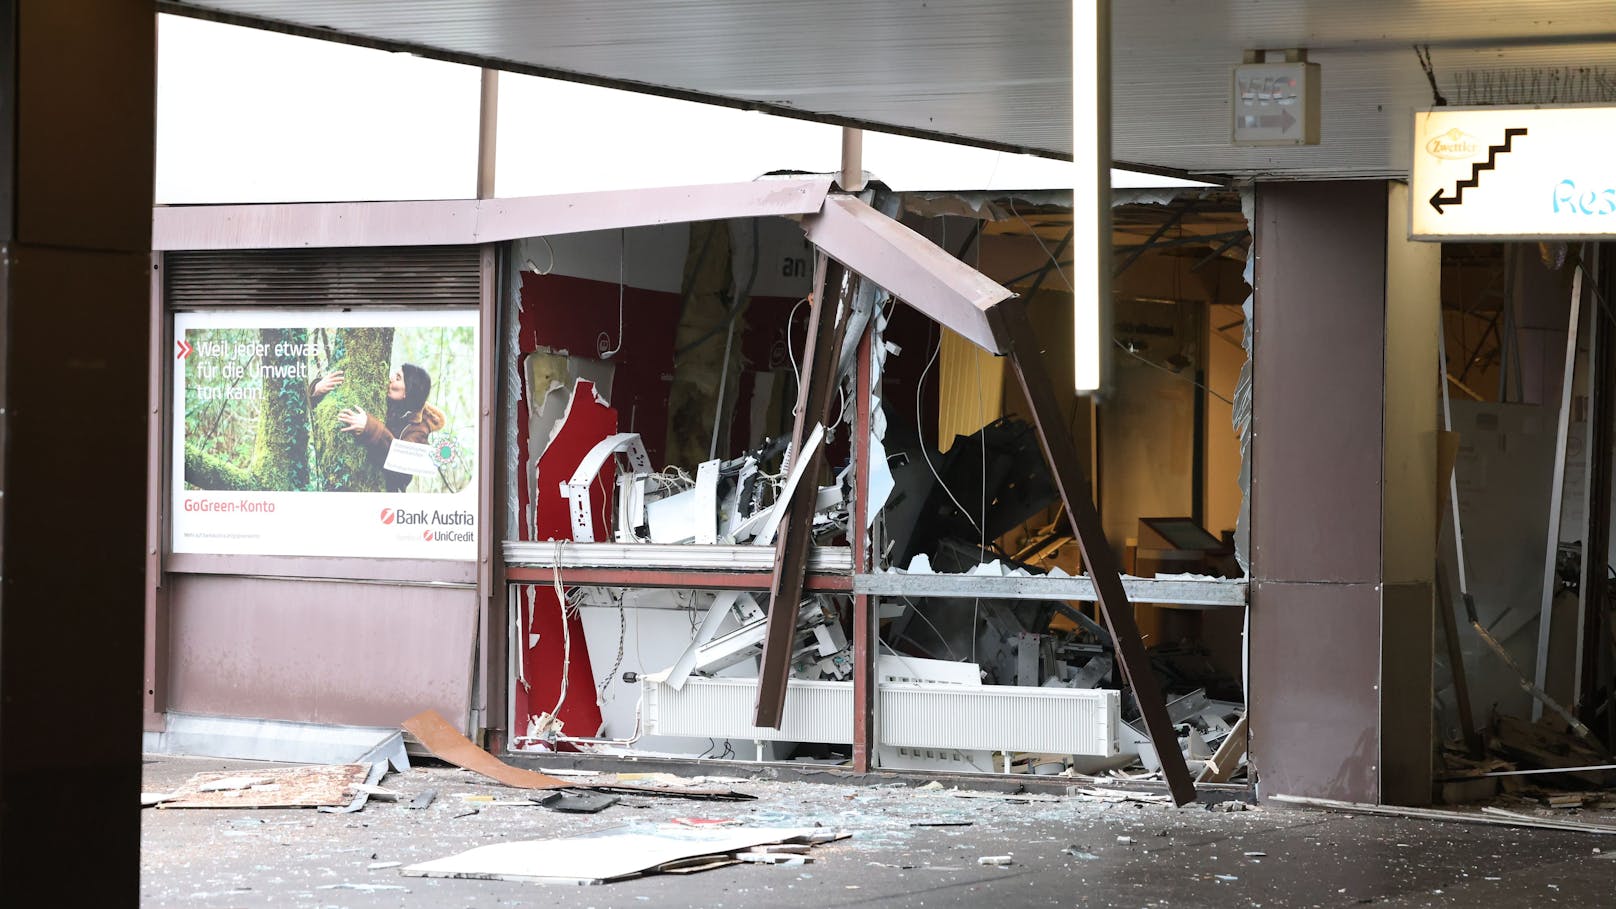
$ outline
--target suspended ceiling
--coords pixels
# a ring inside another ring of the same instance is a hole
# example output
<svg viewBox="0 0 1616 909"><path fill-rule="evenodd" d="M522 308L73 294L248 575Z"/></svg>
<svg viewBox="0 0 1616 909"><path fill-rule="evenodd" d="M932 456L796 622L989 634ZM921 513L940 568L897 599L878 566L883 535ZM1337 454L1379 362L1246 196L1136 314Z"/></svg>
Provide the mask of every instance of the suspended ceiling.
<svg viewBox="0 0 1616 909"><path fill-rule="evenodd" d="M466 62L1055 157L1070 156L1070 0L826 0L789 4L739 0L580 0L541 3L521 0L168 0L163 11L204 16ZM1455 96L1464 80L1518 70L1616 66L1616 5L1606 0L1225 0L1117 0L1113 4L1114 156L1118 162L1191 173L1245 176L1392 176L1406 171L1409 112L1432 104L1432 92L1411 45L1430 43L1439 90ZM1323 67L1323 143L1312 148L1236 149L1227 141L1230 70L1246 49L1300 48Z"/></svg>

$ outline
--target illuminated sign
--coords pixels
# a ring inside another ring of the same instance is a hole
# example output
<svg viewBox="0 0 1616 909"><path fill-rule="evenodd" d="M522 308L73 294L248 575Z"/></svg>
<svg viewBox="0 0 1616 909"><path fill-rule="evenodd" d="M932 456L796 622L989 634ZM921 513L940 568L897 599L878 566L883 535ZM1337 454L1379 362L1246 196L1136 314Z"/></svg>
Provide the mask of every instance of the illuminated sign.
<svg viewBox="0 0 1616 909"><path fill-rule="evenodd" d="M1564 108L1458 108L1416 113L1413 132L1411 178L1411 235L1417 239L1567 239L1607 237L1616 232L1616 107L1568 107Z"/></svg>

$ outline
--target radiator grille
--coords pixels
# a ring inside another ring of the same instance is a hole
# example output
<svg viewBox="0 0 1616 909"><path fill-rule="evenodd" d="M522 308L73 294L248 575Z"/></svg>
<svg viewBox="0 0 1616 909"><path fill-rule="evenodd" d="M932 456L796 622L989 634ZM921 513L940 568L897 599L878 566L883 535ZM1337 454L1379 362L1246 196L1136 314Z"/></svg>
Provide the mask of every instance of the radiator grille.
<svg viewBox="0 0 1616 909"><path fill-rule="evenodd" d="M164 253L165 301L170 308L251 305L304 305L429 304L477 306L480 298L480 256L476 246L452 246L364 249L310 249L194 251Z"/></svg>
<svg viewBox="0 0 1616 909"><path fill-rule="evenodd" d="M757 679L691 678L677 691L664 684L644 681L644 714L648 732L655 735L692 736L748 740L835 743L851 743L853 707L851 682L813 681L790 681L780 730L752 725L758 686Z"/></svg>
<svg viewBox="0 0 1616 909"><path fill-rule="evenodd" d="M1117 755L1121 696L1114 690L887 683L879 687L877 710L881 745L911 749L945 749L1028 752L1103 757ZM679 692L656 682L644 682L644 714L647 732L658 735L850 744L852 739L852 682L791 681L780 730L751 724L757 691L757 679L689 678Z"/></svg>
<svg viewBox="0 0 1616 909"><path fill-rule="evenodd" d="M881 686L879 712L882 745L917 748L946 746L962 750L1006 751L1108 757L1117 753L1117 727L1120 721L1120 699L1118 691L994 686L975 687L892 684Z"/></svg>

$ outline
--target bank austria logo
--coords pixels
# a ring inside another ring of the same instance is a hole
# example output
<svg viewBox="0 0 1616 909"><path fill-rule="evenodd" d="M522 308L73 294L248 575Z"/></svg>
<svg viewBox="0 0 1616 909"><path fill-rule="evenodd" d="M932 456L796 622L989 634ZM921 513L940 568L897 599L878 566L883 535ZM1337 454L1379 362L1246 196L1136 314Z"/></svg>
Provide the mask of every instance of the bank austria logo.
<svg viewBox="0 0 1616 909"><path fill-rule="evenodd" d="M1485 149L1478 139L1455 127L1429 140L1425 145L1426 152L1434 157L1444 160L1464 160L1473 158Z"/></svg>
<svg viewBox="0 0 1616 909"><path fill-rule="evenodd" d="M383 525L420 528L421 539L425 542L470 542L475 540L475 517L472 512L461 510L437 510L419 509L415 510L383 508L380 513L380 519Z"/></svg>

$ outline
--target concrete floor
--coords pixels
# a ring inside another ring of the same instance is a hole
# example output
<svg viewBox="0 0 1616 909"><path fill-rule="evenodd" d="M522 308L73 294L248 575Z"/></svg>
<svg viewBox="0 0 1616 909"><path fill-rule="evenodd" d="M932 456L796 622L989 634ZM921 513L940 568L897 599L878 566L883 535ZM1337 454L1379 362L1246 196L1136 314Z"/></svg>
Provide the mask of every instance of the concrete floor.
<svg viewBox="0 0 1616 909"><path fill-rule="evenodd" d="M1616 837L1265 807L1233 812L1068 798L1017 803L1012 797L963 798L946 791L774 781L731 782L731 787L757 795L757 802L725 803L631 797L597 815L562 815L536 807L480 806L468 796L517 797L520 793L458 769L436 766L388 776L382 785L408 795L435 787L439 798L422 812L374 801L358 814L321 814L311 809L145 809L143 819L141 905L157 907L446 907L1039 906L1173 907L1512 906L1616 907ZM661 875L596 886L405 878L394 868L371 870L373 862L422 862L493 842L554 837L615 826L659 823L678 816L733 817L763 826L832 826L852 831L852 839L813 848L813 863L802 866L739 865L689 875ZM271 766L238 761L149 755L144 788L163 792L199 771ZM1012 855L1015 864L1001 868L977 864L986 855ZM936 822L969 822L971 826L915 827Z"/></svg>

